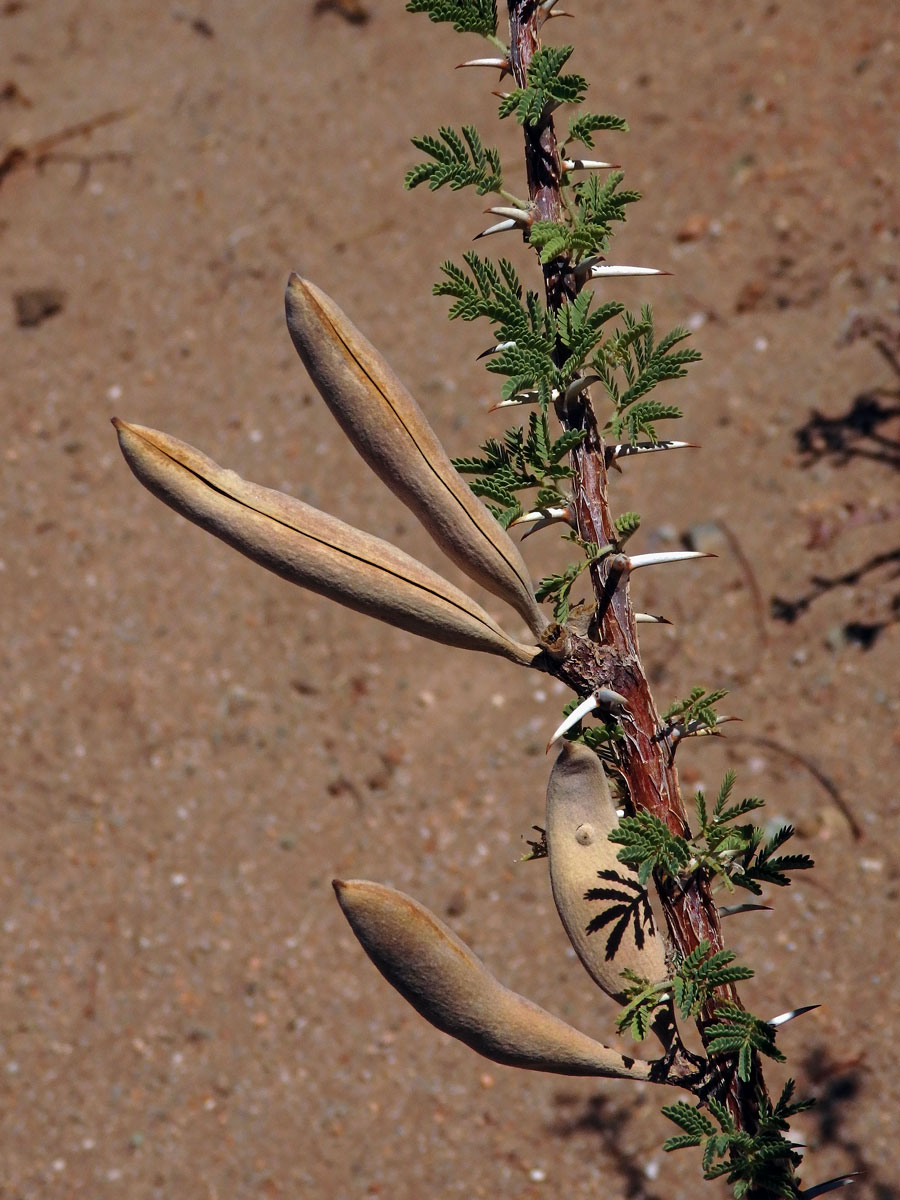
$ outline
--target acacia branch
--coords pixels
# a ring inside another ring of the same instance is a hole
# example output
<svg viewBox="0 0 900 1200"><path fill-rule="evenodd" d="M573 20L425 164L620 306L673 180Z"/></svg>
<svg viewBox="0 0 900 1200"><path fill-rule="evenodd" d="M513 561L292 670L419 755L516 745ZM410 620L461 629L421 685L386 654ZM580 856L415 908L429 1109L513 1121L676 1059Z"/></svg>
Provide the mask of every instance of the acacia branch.
<svg viewBox="0 0 900 1200"><path fill-rule="evenodd" d="M621 721L625 736L620 746L620 765L634 810L652 813L677 835L691 836L668 739L659 737L662 723L641 664L626 571L615 580L615 555L609 553L590 567L598 613L586 639L570 633L568 655L552 671L584 695L602 687L612 688L628 701ZM557 411L565 427L586 430L585 440L572 453L574 507L579 537L602 548L613 544L615 532L609 504L605 448L589 397L584 394L576 410ZM720 920L707 873L696 871L683 886L657 873L656 883L664 909L670 940L680 956L686 957L705 939L714 952L723 948ZM560 189L562 170L552 115L546 112L536 125L524 124L525 159L530 199L540 219L559 221L564 208ZM526 87L529 62L540 47L539 24L542 14L534 0L508 0L510 38L509 65L518 87ZM750 1082L741 1082L734 1073L727 1081L723 1097L737 1126L752 1134L758 1127L758 1099L767 1095L757 1055ZM559 258L543 267L548 308L555 311L575 297L580 287L567 258ZM716 1000L741 1004L734 986L720 987L697 1018L701 1036L714 1019ZM557 346L558 366L564 358L564 347Z"/></svg>

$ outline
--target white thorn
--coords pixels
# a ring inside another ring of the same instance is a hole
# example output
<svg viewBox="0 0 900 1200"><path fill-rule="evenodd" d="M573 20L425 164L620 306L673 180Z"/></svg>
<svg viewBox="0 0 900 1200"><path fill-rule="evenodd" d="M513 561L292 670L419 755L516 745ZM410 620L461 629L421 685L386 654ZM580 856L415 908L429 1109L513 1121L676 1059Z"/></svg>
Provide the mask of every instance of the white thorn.
<svg viewBox="0 0 900 1200"><path fill-rule="evenodd" d="M478 240L487 236L501 232L510 231L518 227L518 223L514 220L508 219L492 225L475 236L472 240Z"/></svg>
<svg viewBox="0 0 900 1200"><path fill-rule="evenodd" d="M591 255L581 260L573 269L574 276L579 279L587 277L595 265L603 261L602 255Z"/></svg>
<svg viewBox="0 0 900 1200"><path fill-rule="evenodd" d="M555 10L556 0L544 0L538 6L538 11L541 17L541 24L555 17L571 17L573 14L559 10Z"/></svg>
<svg viewBox="0 0 900 1200"><path fill-rule="evenodd" d="M596 160L576 159L562 159L562 165L566 171L576 170L607 169L617 169L621 164L610 163Z"/></svg>
<svg viewBox="0 0 900 1200"><path fill-rule="evenodd" d="M538 532L545 528L557 523L558 519L552 518L548 518L538 522L530 527L522 536L521 541L525 540L533 534Z"/></svg>
<svg viewBox="0 0 900 1200"><path fill-rule="evenodd" d="M799 1200L815 1200L815 1198L828 1192L848 1185L854 1182L860 1172L853 1172L830 1180L810 1188L803 1190L798 1193Z"/></svg>
<svg viewBox="0 0 900 1200"><path fill-rule="evenodd" d="M484 351L477 356L476 361L480 360L485 358L502 352L508 349L516 347L516 341L505 341L507 342L498 343L489 349Z"/></svg>
<svg viewBox="0 0 900 1200"><path fill-rule="evenodd" d="M609 453L613 459L645 453L681 448L698 448L696 444L683 441L666 440L662 441L654 441L627 443L622 443L609 447Z"/></svg>
<svg viewBox="0 0 900 1200"><path fill-rule="evenodd" d="M504 70L508 69L509 64L506 58L489 57L469 60L462 63L458 64L456 69L471 67L485 67Z"/></svg>
<svg viewBox="0 0 900 1200"><path fill-rule="evenodd" d="M640 554L627 557L627 569L631 571L643 566L664 564L700 558L717 557L717 555L708 552L690 551L669 551Z"/></svg>
<svg viewBox="0 0 900 1200"><path fill-rule="evenodd" d="M529 390L517 393L510 397L502 400L491 406L492 407L487 411L492 412L503 408L537 403L539 395L538 390Z"/></svg>
<svg viewBox="0 0 900 1200"><path fill-rule="evenodd" d="M524 513L511 522L509 528L520 524L533 523L538 523L549 519L557 521L562 520L568 520L570 515L570 508L566 507L549 507Z"/></svg>
<svg viewBox="0 0 900 1200"><path fill-rule="evenodd" d="M552 735L547 745L548 752L553 742L561 737L587 715L600 705L596 694L592 693L589 697L580 703L563 721Z"/></svg>
<svg viewBox="0 0 900 1200"><path fill-rule="evenodd" d="M803 1015L820 1007L819 1005L807 1005L781 1014L769 1020L767 1023L770 1027L776 1027L785 1024L799 1016Z"/></svg>
<svg viewBox="0 0 900 1200"><path fill-rule="evenodd" d="M572 524L572 517L570 507L552 507L524 514L510 524L510 528L514 525L521 523L530 523L531 527L523 534L522 541L539 531L545 528L562 521Z"/></svg>
<svg viewBox="0 0 900 1200"><path fill-rule="evenodd" d="M567 405L591 385L602 380L602 377L595 375L589 375L576 378L569 383L563 394L563 404ZM556 400L559 396L554 388L553 400Z"/></svg>
<svg viewBox="0 0 900 1200"><path fill-rule="evenodd" d="M639 612L634 612L634 619L636 623L652 623L671 624L673 623L663 616Z"/></svg>
<svg viewBox="0 0 900 1200"><path fill-rule="evenodd" d="M511 219L518 224L529 226L533 223L533 214L526 209L510 206L494 206L484 211L489 213Z"/></svg>
<svg viewBox="0 0 900 1200"><path fill-rule="evenodd" d="M727 917L749 912L762 911L771 911L771 906L752 903L741 903L731 906L719 906L718 911L719 917Z"/></svg>
<svg viewBox="0 0 900 1200"><path fill-rule="evenodd" d="M671 273L669 272L653 268L622 265L613 265L604 263L595 265L590 268L590 279L613 277L667 275Z"/></svg>

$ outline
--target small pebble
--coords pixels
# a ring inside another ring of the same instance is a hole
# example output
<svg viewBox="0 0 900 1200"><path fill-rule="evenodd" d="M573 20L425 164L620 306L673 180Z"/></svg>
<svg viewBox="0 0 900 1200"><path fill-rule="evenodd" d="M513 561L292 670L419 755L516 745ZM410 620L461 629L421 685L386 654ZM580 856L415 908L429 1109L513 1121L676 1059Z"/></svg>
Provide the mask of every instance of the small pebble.
<svg viewBox="0 0 900 1200"><path fill-rule="evenodd" d="M39 326L46 319L63 311L67 298L66 292L60 288L49 286L25 289L14 294L13 300L16 324L22 328Z"/></svg>
<svg viewBox="0 0 900 1200"><path fill-rule="evenodd" d="M709 227L709 219L701 214L693 214L685 221L676 233L676 241L683 243L697 240L704 236Z"/></svg>

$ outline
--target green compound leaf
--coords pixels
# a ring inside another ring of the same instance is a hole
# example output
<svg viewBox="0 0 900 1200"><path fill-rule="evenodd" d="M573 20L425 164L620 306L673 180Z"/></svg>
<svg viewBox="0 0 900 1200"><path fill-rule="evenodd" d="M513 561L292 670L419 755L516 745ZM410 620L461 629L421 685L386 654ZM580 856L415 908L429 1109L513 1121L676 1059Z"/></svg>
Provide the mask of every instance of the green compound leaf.
<svg viewBox="0 0 900 1200"><path fill-rule="evenodd" d="M757 1093L758 1127L754 1135L737 1130L725 1106L713 1097L709 1098L709 1112L712 1120L697 1108L683 1102L663 1107L662 1113L686 1132L668 1140L663 1147L667 1151L701 1145L704 1176L708 1181L725 1175L733 1188L733 1194L738 1200L754 1189L758 1194L796 1200L797 1188L794 1171L801 1161L801 1154L784 1135L788 1129L788 1117L809 1107L809 1102L791 1103L794 1083L789 1080L775 1108L764 1095Z"/></svg>
<svg viewBox="0 0 900 1200"><path fill-rule="evenodd" d="M627 132L628 128L627 122L623 118L610 114L600 114L584 113L572 118L569 123L568 135L570 140L579 141L590 149L594 148L593 132L610 131Z"/></svg>
<svg viewBox="0 0 900 1200"><path fill-rule="evenodd" d="M641 194L633 190L617 190L625 175L620 171L614 171L604 179L597 175L592 175L588 179L577 184L575 188L575 203L577 207L579 222L600 227L609 233L611 224L615 222L624 222L626 218L625 206L641 199Z"/></svg>
<svg viewBox="0 0 900 1200"><path fill-rule="evenodd" d="M676 405L666 405L654 400L648 400L632 406L626 414L624 420L614 419L612 431L617 438L624 436L630 441L635 441L645 436L652 441L658 440L655 422L660 420L681 418L684 412Z"/></svg>
<svg viewBox="0 0 900 1200"><path fill-rule="evenodd" d="M561 626L567 622L570 611L570 592L576 580L590 565L598 561L610 552L611 548L607 546L602 549L592 542L581 542L574 534L570 534L569 539L575 541L582 546L585 556L582 560L567 566L563 572L547 576L540 580L536 588L535 594L538 601L554 599L554 618Z"/></svg>
<svg viewBox="0 0 900 1200"><path fill-rule="evenodd" d="M625 221L625 206L641 198L637 191L617 191L624 177L621 172L613 172L604 181L595 175L574 187L574 209L570 209L571 219L565 222L535 221L529 231L529 241L539 252L542 263L546 264L559 257L566 257L576 263L586 256L598 253L607 247L612 223Z"/></svg>
<svg viewBox="0 0 900 1200"><path fill-rule="evenodd" d="M610 301L592 309L594 295L585 288L571 304L562 306L557 315L557 335L568 351L566 368L574 371L580 369L603 339L602 327L609 321L624 312L625 306L618 301Z"/></svg>
<svg viewBox="0 0 900 1200"><path fill-rule="evenodd" d="M629 968L625 968L621 973L628 985L623 989L626 1002L617 1018L616 1028L619 1034L627 1032L637 1041L643 1041L652 1026L653 1014L667 1003L666 993L670 984L666 981L651 983Z"/></svg>
<svg viewBox="0 0 900 1200"><path fill-rule="evenodd" d="M687 729L693 724L698 722L708 728L715 728L717 716L714 706L729 693L723 689L707 692L702 686L695 686L687 697L671 705L662 716L668 724L676 724L676 717L678 726Z"/></svg>
<svg viewBox="0 0 900 1200"><path fill-rule="evenodd" d="M457 32L465 33L470 31L492 39L496 32L497 22L496 0L409 0L405 9L411 13L426 13L431 21L436 23L449 22Z"/></svg>
<svg viewBox="0 0 900 1200"><path fill-rule="evenodd" d="M776 1061L785 1061L784 1056L775 1045L775 1031L773 1027L731 1002L720 1002L716 1009L717 1022L708 1026L706 1032L708 1038L707 1049L710 1055L719 1054L737 1055L737 1076L746 1083L751 1077L754 1052L764 1054Z"/></svg>
<svg viewBox="0 0 900 1200"><path fill-rule="evenodd" d="M587 436L588 430L573 429L564 432L559 438L550 445L547 451L547 463L556 464L573 449L582 443Z"/></svg>
<svg viewBox="0 0 900 1200"><path fill-rule="evenodd" d="M514 113L519 124L535 125L541 120L546 111L562 103L576 103L583 99L588 84L583 76L576 74L560 74L561 70L573 52L574 46L545 46L536 51L528 68L526 88L516 88L501 100L499 114L502 119Z"/></svg>
<svg viewBox="0 0 900 1200"><path fill-rule="evenodd" d="M710 943L704 939L679 965L672 981L672 992L674 1001L683 1018L695 1017L702 1009L716 988L751 978L755 974L751 968L734 963L735 953L729 950L722 950L710 955Z"/></svg>
<svg viewBox="0 0 900 1200"><path fill-rule="evenodd" d="M691 1141L683 1141L678 1137L678 1146L666 1144L663 1149L674 1149L689 1145L699 1145L702 1139L715 1133L715 1127L700 1109L683 1101L664 1106L661 1110L662 1114L685 1131L686 1136Z"/></svg>
<svg viewBox="0 0 900 1200"><path fill-rule="evenodd" d="M764 842L765 831L758 827L753 828L747 849L738 864L739 869L732 874L733 882L758 895L762 892L761 884L768 883L777 886L787 886L791 882L786 872L810 869L814 864L812 858L805 854L773 856L778 849L794 835L794 828L788 824L779 828L774 835Z"/></svg>
<svg viewBox="0 0 900 1200"><path fill-rule="evenodd" d="M685 839L673 834L659 818L643 810L633 816L623 816L614 832L608 835L610 841L624 846L617 856L618 860L637 870L640 883L645 884L656 867L676 880L688 867L691 857L690 847Z"/></svg>
<svg viewBox="0 0 900 1200"><path fill-rule="evenodd" d="M407 172L403 185L409 190L427 182L431 190L436 190L448 184L452 190L459 190L467 186L474 186L478 195L501 191L503 184L499 153L495 148L485 148L477 131L473 126L463 126L461 133L449 127L441 126L438 138L428 135L411 138L413 145L434 160L418 164Z"/></svg>
<svg viewBox="0 0 900 1200"><path fill-rule="evenodd" d="M615 528L617 544L620 550L630 537L637 532L641 522L640 514L630 511L622 514L615 520Z"/></svg>
<svg viewBox="0 0 900 1200"><path fill-rule="evenodd" d="M655 420L682 416L680 409L643 398L662 381L683 377L690 363L699 360L700 356L694 349L674 349L689 333L677 327L657 342L651 309L646 305L638 318L628 311L623 314L624 327L601 344L590 364L591 369L599 375L616 412L608 426L609 433L619 439L625 432L633 441L643 434L656 441Z"/></svg>

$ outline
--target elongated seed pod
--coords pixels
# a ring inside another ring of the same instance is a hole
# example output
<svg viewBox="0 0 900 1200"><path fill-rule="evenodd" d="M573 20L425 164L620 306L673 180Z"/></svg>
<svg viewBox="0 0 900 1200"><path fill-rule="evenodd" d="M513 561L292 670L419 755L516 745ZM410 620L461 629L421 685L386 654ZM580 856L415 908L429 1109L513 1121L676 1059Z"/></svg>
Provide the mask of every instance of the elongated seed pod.
<svg viewBox="0 0 900 1200"><path fill-rule="evenodd" d="M618 846L607 839L618 823L606 776L598 756L586 746L565 742L551 771L547 792L546 840L554 901L572 945L589 974L602 990L622 1004L625 982L620 974L626 967L654 983L666 978L665 949L656 929L646 889L638 882L637 873L617 860Z"/></svg>
<svg viewBox="0 0 900 1200"><path fill-rule="evenodd" d="M580 1032L527 999L502 985L460 939L430 911L406 894L376 883L359 880L333 882L342 910L366 953L389 983L432 1025L460 1040L485 1057L507 1065L566 1075L617 1077L651 1079L653 1064L627 1057Z"/></svg>
<svg viewBox="0 0 900 1200"><path fill-rule="evenodd" d="M363 336L330 297L309 282L292 273L285 293L287 324L295 346L310 377L349 440L372 469L420 521L438 545L461 570L517 610L537 637L548 624L537 604L526 565L514 543L457 472L419 406L376 349Z"/></svg>
<svg viewBox="0 0 900 1200"><path fill-rule="evenodd" d="M233 471L222 468L195 448L162 432L114 419L124 457L138 479L154 494L185 517L283 578L393 625L446 644L497 654L522 665L533 665L540 651L510 639L484 610L463 592L398 548L280 492L244 480Z"/></svg>

